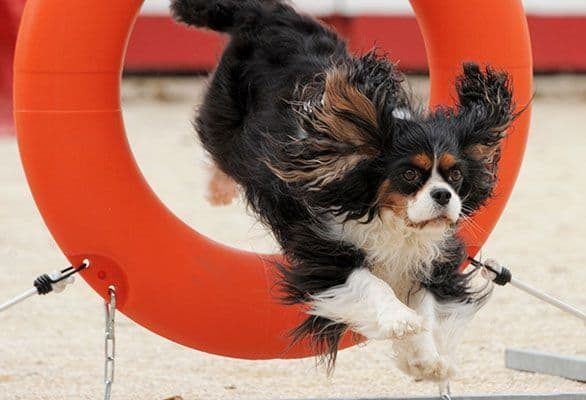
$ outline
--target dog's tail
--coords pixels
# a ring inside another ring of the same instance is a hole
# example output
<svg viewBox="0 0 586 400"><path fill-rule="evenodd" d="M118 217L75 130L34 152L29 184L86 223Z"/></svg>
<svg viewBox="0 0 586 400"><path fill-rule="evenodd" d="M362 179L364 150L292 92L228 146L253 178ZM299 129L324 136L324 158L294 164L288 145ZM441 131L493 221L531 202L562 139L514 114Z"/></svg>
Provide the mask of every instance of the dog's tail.
<svg viewBox="0 0 586 400"><path fill-rule="evenodd" d="M192 26L209 28L215 31L231 33L245 25L252 25L262 23L263 17L282 11L291 11L290 7L286 5L280 0L172 0L171 5L171 12L174 18L178 21Z"/></svg>

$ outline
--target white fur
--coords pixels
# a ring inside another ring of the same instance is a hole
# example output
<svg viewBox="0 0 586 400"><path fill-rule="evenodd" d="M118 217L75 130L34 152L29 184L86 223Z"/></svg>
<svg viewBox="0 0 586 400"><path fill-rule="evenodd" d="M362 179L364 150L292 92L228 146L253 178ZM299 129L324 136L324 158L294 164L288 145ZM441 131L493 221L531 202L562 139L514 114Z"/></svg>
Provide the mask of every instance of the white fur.
<svg viewBox="0 0 586 400"><path fill-rule="evenodd" d="M405 221L387 208L370 222L338 219L330 221L330 228L336 239L350 243L363 250L367 257L370 269L363 268L355 271L350 275L345 284L330 289L315 296L311 306L310 314L323 316L336 322L346 323L354 330L371 339L401 338L415 334L421 330L422 318L406 305L407 295L417 281L431 272L432 262L442 255L441 248L446 236L446 229L433 228L420 229L407 225Z"/></svg>
<svg viewBox="0 0 586 400"><path fill-rule="evenodd" d="M309 314L325 317L336 323L344 323L349 325L352 330L361 334L369 339L398 339L420 332L422 328L422 320L416 313L398 300L390 286L375 276L365 267L352 272L348 278L345 284L333 287L323 292L313 296Z"/></svg>
<svg viewBox="0 0 586 400"><path fill-rule="evenodd" d="M455 349L467 324L488 299L494 287L493 283L485 279L479 274L475 274L472 279L471 290L477 293L477 298L467 302L453 302L441 303L437 302L431 293L423 289L417 292L410 300L409 305L424 318L425 330L404 340L394 343L393 348L396 353L397 365L401 370L417 379L431 380L440 383L440 390L444 390L448 381L456 372L453 357Z"/></svg>
<svg viewBox="0 0 586 400"><path fill-rule="evenodd" d="M373 273L393 287L401 286L407 280L411 280L430 274L432 261L441 256L441 248L446 236L446 230L435 226L423 229L411 227L400 217L396 215L389 209L383 209L379 215L369 222L351 220L343 222L339 221L330 225L338 239L352 244L366 253L369 262L373 269Z"/></svg>
<svg viewBox="0 0 586 400"><path fill-rule="evenodd" d="M435 307L435 312L437 320L437 326L434 332L437 348L441 354L450 354L456 346L460 339L464 327L473 317L476 313L488 300L494 288L494 283L482 276L482 273L474 273L470 282L470 291L476 294L466 303L437 303Z"/></svg>
<svg viewBox="0 0 586 400"><path fill-rule="evenodd" d="M365 252L374 274L389 284L397 291L409 290L411 281L430 276L433 261L441 257L443 242L452 231L446 224L431 224L422 228L409 225L404 219L388 208L382 210L379 215L369 222L350 220L346 221L342 218L334 219L330 224L330 228L338 240L344 241L352 244ZM418 223L445 216L455 223L459 218L462 204L460 198L450 185L443 179L434 165L434 171L426 183L419 191L413 200L409 201L407 213L411 222ZM448 189L452 195L449 203L444 207L438 207L431 195L433 189Z"/></svg>
<svg viewBox="0 0 586 400"><path fill-rule="evenodd" d="M412 119L412 114L410 110L407 108L403 107L401 108L397 108L392 111L392 115L395 119L410 120Z"/></svg>
<svg viewBox="0 0 586 400"><path fill-rule="evenodd" d="M447 381L453 374L454 370L450 357L442 354L438 350L434 336L434 333L438 326L436 311L437 303L431 293L425 290L420 290L411 298L410 305L423 317L426 330L400 341L394 343L393 348L396 353L397 366L404 372L419 380L431 380L439 382Z"/></svg>
<svg viewBox="0 0 586 400"><path fill-rule="evenodd" d="M432 220L444 216L449 218L453 224L458 221L461 211L462 204L461 200L450 184L448 184L437 171L437 166L434 166L433 171L430 177L414 198L408 202L407 213L410 220L414 223L420 223ZM431 194L436 189L444 189L450 191L451 197L449 203L445 206L439 206L432 197Z"/></svg>
<svg viewBox="0 0 586 400"><path fill-rule="evenodd" d="M481 303L438 303L430 292L420 287L419 281L431 273L432 263L442 257L442 249L453 228L446 224L429 224L419 228L411 224L429 221L444 216L454 222L458 220L461 210L461 200L449 184L443 179L434 165L434 171L426 183L408 204L407 214L409 222L389 209L384 209L370 222L351 220L345 221L343 217L330 219L328 226L335 239L350 243L365 252L370 269L363 268L353 271L345 283L313 296L310 306L309 314L326 317L336 323L345 323L353 330L370 339L393 339L399 368L416 378L437 381L445 388L446 382L454 373L451 354L464 325L480 307ZM438 206L430 194L435 189L447 189L453 195L445 207Z"/></svg>

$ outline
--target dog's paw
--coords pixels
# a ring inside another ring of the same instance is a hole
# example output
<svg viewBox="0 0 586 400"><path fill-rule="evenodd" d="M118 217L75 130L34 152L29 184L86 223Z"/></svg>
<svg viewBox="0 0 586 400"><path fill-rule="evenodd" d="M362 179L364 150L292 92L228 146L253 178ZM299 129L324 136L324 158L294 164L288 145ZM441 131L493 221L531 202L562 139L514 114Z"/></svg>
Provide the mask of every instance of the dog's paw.
<svg viewBox="0 0 586 400"><path fill-rule="evenodd" d="M382 315L379 321L380 333L381 338L385 339L400 340L422 332L424 329L423 319L418 314L411 310L406 308L406 309L398 311L399 310L394 310L386 315Z"/></svg>
<svg viewBox="0 0 586 400"><path fill-rule="evenodd" d="M449 360L436 354L431 356L412 359L407 361L409 375L413 376L417 380L427 380L437 382L445 381L451 379L455 374L455 370L449 361Z"/></svg>
<svg viewBox="0 0 586 400"><path fill-rule="evenodd" d="M413 354L402 357L398 360L399 369L411 376L417 381L427 380L425 381L441 382L449 380L455 375L456 371L451 362L445 357L443 357L435 352L431 354L423 354L415 356Z"/></svg>
<svg viewBox="0 0 586 400"><path fill-rule="evenodd" d="M229 205L238 195L237 185L234 180L224 173L215 167L208 185L208 189L206 198L211 205L216 206Z"/></svg>

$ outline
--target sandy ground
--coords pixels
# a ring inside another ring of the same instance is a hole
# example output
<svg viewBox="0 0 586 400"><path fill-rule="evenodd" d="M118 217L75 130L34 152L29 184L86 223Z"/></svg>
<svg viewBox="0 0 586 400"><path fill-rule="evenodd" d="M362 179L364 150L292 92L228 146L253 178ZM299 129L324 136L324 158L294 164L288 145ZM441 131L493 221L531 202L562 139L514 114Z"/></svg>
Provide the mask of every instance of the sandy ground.
<svg viewBox="0 0 586 400"><path fill-rule="evenodd" d="M586 257L583 246L586 235L584 156L586 152L586 77L546 77L537 79L532 134L520 179L506 212L483 252L510 264L517 276L586 309ZM392 367L389 343L373 343L342 351L334 377L328 379L322 369L316 369L312 360L246 362L206 354L176 345L119 316L117 335L119 341L114 399L163 399L177 394L186 399L264 399L330 397L382 397L437 393L434 384L415 383ZM236 246L261 251L275 248L271 238L248 216L242 204L214 210L203 199L205 177L202 152L194 140L188 121L201 93L201 78L159 79L132 78L124 80L124 107L129 136L140 165L156 192L182 218L202 232ZM102 303L83 281L77 283L64 294L35 298L0 315L0 399L94 399L102 396L103 336ZM580 322L511 288L497 288L491 302L470 325L458 354L461 372L452 385L454 393L481 393L580 392L586 394L585 384L548 376L505 370L503 354L506 347L522 347L569 354L586 354L586 329ZM37 274L61 267L66 262L42 223L25 183L13 138L0 138L0 301L26 289ZM426 80L418 77L413 83L425 97Z"/></svg>

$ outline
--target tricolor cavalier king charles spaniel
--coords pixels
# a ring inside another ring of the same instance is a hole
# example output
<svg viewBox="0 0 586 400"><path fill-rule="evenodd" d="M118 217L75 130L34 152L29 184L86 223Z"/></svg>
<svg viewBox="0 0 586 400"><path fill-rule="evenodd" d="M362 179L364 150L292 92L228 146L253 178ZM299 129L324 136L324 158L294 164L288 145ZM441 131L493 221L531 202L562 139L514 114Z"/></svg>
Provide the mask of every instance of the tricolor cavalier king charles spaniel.
<svg viewBox="0 0 586 400"><path fill-rule="evenodd" d="M454 372L450 355L466 321L484 304L492 290L491 282L459 271L466 256L464 242L456 235L458 223L470 217L489 199L495 185L500 142L515 116L508 74L467 62L455 83L458 104L424 112L412 103L397 67L375 51L361 56L349 55L345 42L332 30L280 0L172 0L172 14L182 23L226 33L231 37L213 77L194 125L216 168L211 185L211 199L217 203L229 202L238 183L254 212L272 230L290 265L277 265L282 278L283 299L288 303L305 305L308 317L292 333L294 341L308 337L332 367L340 338L348 329L369 339L391 340L399 368L416 378L446 382Z"/></svg>

